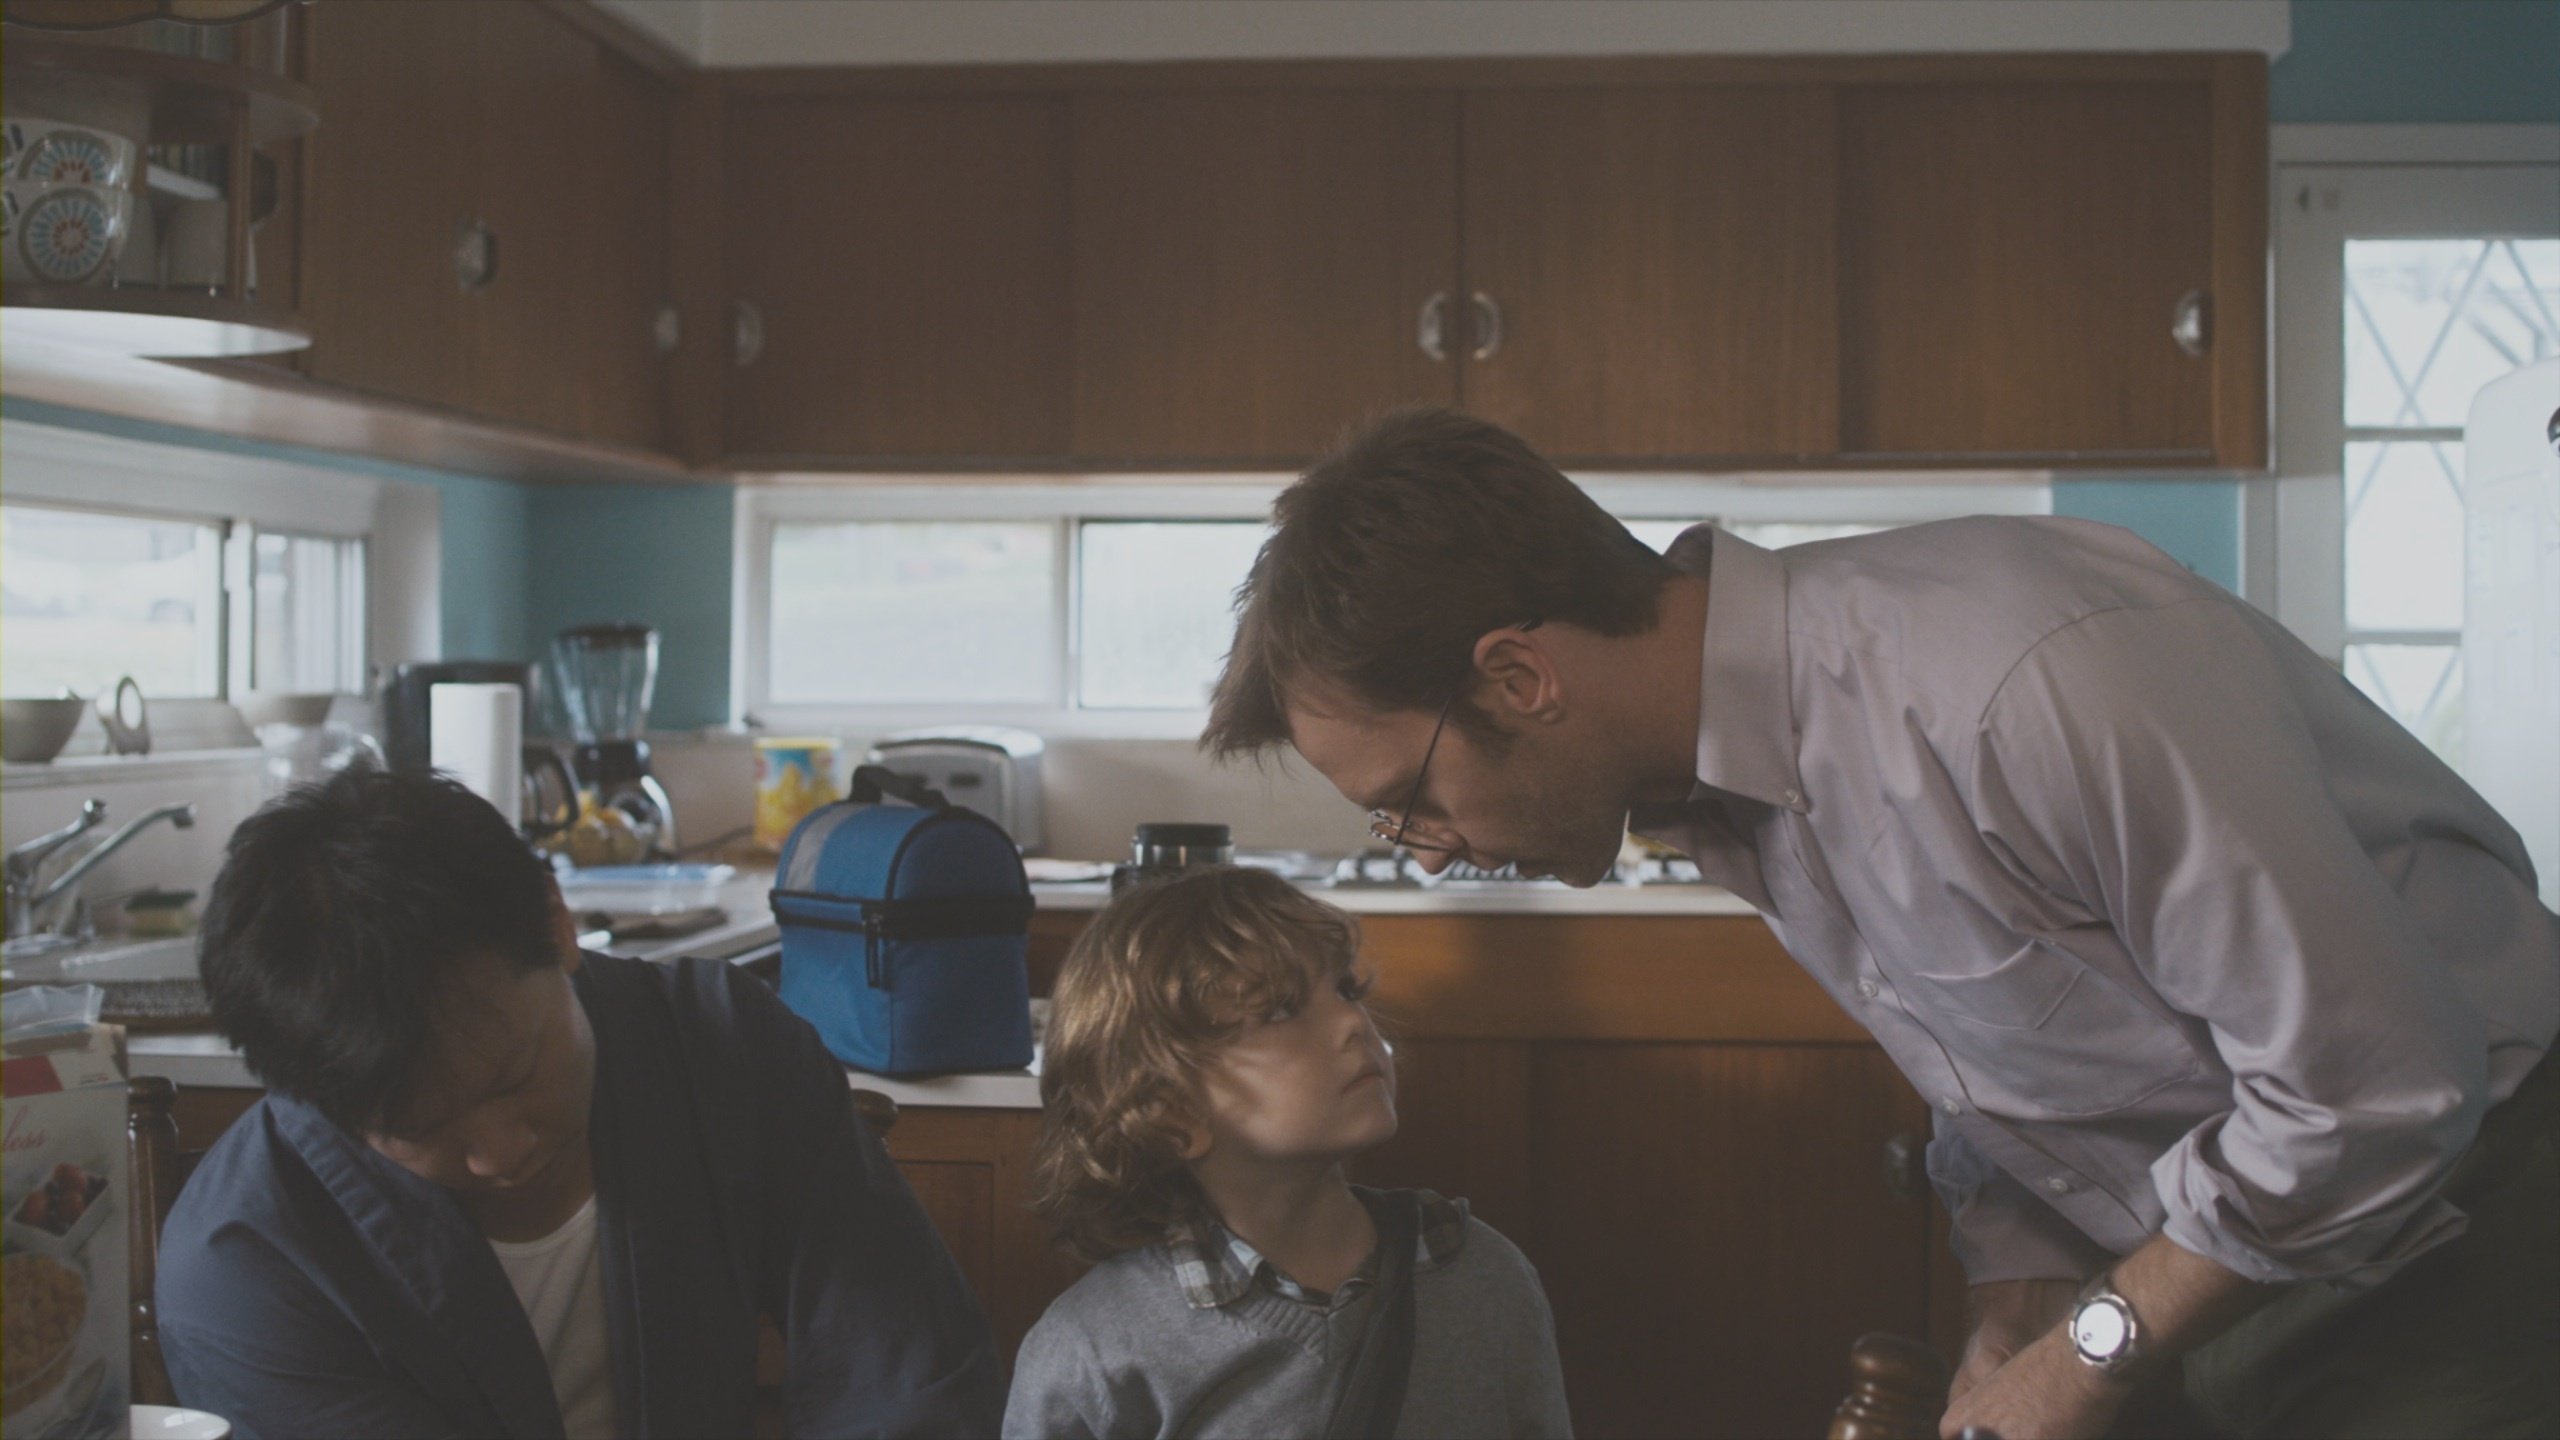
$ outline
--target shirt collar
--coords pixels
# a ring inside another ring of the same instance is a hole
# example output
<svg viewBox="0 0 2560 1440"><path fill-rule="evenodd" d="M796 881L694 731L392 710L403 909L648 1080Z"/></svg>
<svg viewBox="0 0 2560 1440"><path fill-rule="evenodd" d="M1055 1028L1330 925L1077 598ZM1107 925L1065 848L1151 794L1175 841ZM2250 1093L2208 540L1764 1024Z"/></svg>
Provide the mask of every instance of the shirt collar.
<svg viewBox="0 0 2560 1440"><path fill-rule="evenodd" d="M1223 1308L1249 1293L1259 1283L1290 1300L1312 1304L1316 1298L1242 1238L1212 1218L1177 1228L1166 1242L1178 1280L1192 1309ZM1447 1263L1462 1251L1467 1227L1467 1210L1464 1201L1451 1201L1427 1190L1416 1190L1421 1210L1421 1226L1416 1248L1416 1273ZM1335 1295L1336 1304L1376 1281L1377 1256L1373 1253Z"/></svg>
<svg viewBox="0 0 2560 1440"><path fill-rule="evenodd" d="M1696 763L1697 799L1714 789L1798 812L1808 808L1796 759L1797 739L1792 704L1786 570L1776 554L1706 524L1685 532L1667 553L1673 565L1691 574L1706 573L1709 595L1704 637Z"/></svg>

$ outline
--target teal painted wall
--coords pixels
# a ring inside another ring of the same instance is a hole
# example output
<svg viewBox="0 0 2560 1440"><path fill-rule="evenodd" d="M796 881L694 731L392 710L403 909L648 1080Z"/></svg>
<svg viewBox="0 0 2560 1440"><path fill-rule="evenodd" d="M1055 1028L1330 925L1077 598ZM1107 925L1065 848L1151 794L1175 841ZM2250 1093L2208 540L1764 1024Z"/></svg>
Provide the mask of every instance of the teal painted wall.
<svg viewBox="0 0 2560 1440"><path fill-rule="evenodd" d="M451 658L524 659L529 653L526 584L532 532L525 488L491 479L292 446L266 444L180 427L13 398L0 398L0 419L16 420L430 485L440 491L440 629L442 654Z"/></svg>
<svg viewBox="0 0 2560 1440"><path fill-rule="evenodd" d="M2295 123L2560 123L2560 0L2295 0L2291 12L2291 49L2270 70L2270 110L2276 121Z"/></svg>
<svg viewBox="0 0 2560 1440"><path fill-rule="evenodd" d="M2276 123L2560 123L2560 0L2295 0L2291 13L2291 49L2270 68L2270 113ZM2120 478L2056 481L2054 512L2128 526L2215 582L2236 589L2240 566L2240 486L2234 482Z"/></svg>
<svg viewBox="0 0 2560 1440"><path fill-rule="evenodd" d="M729 718L733 490L726 485L679 486L569 486L536 489L530 494L531 547L526 594L531 640L540 648L561 628L596 621L640 621L658 628L661 666L650 721L656 728L679 729L722 723Z"/></svg>

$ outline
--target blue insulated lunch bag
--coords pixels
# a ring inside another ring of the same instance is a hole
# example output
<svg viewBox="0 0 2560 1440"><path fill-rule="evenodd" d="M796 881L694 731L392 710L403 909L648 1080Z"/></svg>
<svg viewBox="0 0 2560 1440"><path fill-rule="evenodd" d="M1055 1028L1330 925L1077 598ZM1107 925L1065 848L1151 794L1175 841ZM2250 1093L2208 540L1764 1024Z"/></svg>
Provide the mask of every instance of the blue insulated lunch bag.
<svg viewBox="0 0 2560 1440"><path fill-rule="evenodd" d="M814 1026L834 1054L853 1068L890 1076L1026 1067L1033 1057L1025 951L1028 921L1034 906L1019 853L1002 827L904 775L869 765L856 771L850 799L817 809L798 824L782 848L771 898L782 940L780 997Z"/></svg>

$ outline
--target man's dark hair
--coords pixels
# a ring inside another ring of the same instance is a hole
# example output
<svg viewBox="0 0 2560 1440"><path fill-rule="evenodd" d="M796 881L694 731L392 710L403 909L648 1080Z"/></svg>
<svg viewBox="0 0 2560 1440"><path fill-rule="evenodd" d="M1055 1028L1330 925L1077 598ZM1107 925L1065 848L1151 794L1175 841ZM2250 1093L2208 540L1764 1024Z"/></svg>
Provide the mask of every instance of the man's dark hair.
<svg viewBox="0 0 2560 1440"><path fill-rule="evenodd" d="M1518 437L1498 426L1446 408L1396 411L1345 439L1278 498L1273 529L1238 596L1238 624L1201 743L1220 758L1261 752L1288 742L1287 690L1309 681L1336 686L1375 711L1436 710L1466 681L1476 640L1490 631L1531 620L1564 623L1611 637L1645 633L1656 624L1660 592L1678 572ZM1471 701L1453 705L1450 722L1482 738L1492 739L1492 724Z"/></svg>
<svg viewBox="0 0 2560 1440"><path fill-rule="evenodd" d="M216 1023L267 1087L313 1104L353 1132L380 1128L400 1114L430 1047L430 1008L468 959L486 956L517 974L561 963L552 926L550 872L496 808L450 778L359 769L292 791L263 808L235 832L204 911L200 942L201 972Z"/></svg>

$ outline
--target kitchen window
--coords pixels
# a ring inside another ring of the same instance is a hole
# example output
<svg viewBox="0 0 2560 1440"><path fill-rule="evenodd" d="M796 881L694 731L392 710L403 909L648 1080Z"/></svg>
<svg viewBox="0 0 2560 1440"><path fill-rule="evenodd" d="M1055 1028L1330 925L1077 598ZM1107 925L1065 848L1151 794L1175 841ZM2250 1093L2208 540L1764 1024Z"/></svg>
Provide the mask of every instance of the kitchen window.
<svg viewBox="0 0 2560 1440"><path fill-rule="evenodd" d="M11 418L0 429L9 487L0 509L0 593L8 643L0 649L0 690L13 697L97 696L130 675L151 701L236 700L254 691L353 694L369 690L370 666L432 653L440 522L435 490L278 458L183 446ZM212 720L185 720L183 710L153 716L178 747L223 732Z"/></svg>
<svg viewBox="0 0 2560 1440"><path fill-rule="evenodd" d="M113 514L11 503L0 506L0 623L6 623L7 643L0 647L0 691L12 697L48 697L69 690L89 698L105 693L127 674L150 696L219 697L224 685L222 525L177 518Z"/></svg>
<svg viewBox="0 0 2560 1440"><path fill-rule="evenodd" d="M1196 734L1232 634L1234 597L1269 532L1266 512L1284 481L1268 482L745 486L738 493L733 699L738 713L776 729L858 730L959 722L1012 723L1051 734L1185 738ZM2047 512L2049 488L2032 483L1764 487L1690 477L1592 477L1585 487L1647 543L1661 548L1686 527L1710 517L1757 544L1779 547L1959 514Z"/></svg>
<svg viewBox="0 0 2560 1440"><path fill-rule="evenodd" d="M5 615L8 643L0 649L0 690L13 697L106 694L129 675L148 697L229 698L252 690L335 693L364 689L364 540L263 530L244 520L119 513L13 502L0 506L0 615Z"/></svg>

